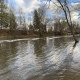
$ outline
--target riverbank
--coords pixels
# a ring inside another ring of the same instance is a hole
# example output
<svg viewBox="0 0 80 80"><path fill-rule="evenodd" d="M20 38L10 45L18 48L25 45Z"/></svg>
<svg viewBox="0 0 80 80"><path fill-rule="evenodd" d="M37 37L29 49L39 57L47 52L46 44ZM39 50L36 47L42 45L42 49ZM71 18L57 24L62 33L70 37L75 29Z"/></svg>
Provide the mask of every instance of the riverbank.
<svg viewBox="0 0 80 80"><path fill-rule="evenodd" d="M3 40L8 39L12 39L25 38L31 38L36 37L34 38L39 37L41 37L38 35L40 34L36 32L32 32L25 30L10 30L0 29L0 40L1 40L5 39ZM50 36L54 36L54 34L52 33L45 33L41 35L43 36L42 37Z"/></svg>
<svg viewBox="0 0 80 80"><path fill-rule="evenodd" d="M11 35L0 35L0 40L1 40L5 39L3 40L10 39L16 39L29 38L36 38L40 36L38 35L23 35L15 36L15 37ZM42 37L52 36L54 35L45 35L47 34L43 35Z"/></svg>
<svg viewBox="0 0 80 80"><path fill-rule="evenodd" d="M0 40L1 40L5 39L3 40L8 39L16 39L29 38L33 38L40 37L38 32L29 31L25 30L10 30L0 29ZM43 33L41 37L54 36L59 36L72 35L69 33L61 35L60 34L56 35L55 34L54 32L46 32L48 33Z"/></svg>

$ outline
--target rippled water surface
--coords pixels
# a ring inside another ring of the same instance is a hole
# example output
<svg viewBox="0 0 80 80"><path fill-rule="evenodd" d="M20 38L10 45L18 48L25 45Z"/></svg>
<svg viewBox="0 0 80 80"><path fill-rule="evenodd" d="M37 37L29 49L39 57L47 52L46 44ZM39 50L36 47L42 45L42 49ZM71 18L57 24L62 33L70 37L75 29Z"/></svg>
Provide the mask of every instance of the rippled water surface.
<svg viewBox="0 0 80 80"><path fill-rule="evenodd" d="M80 44L79 42L73 51L72 48L74 47L72 47L74 43L71 37L47 37L45 38L29 38L25 39L3 40L0 41L0 80L80 80Z"/></svg>

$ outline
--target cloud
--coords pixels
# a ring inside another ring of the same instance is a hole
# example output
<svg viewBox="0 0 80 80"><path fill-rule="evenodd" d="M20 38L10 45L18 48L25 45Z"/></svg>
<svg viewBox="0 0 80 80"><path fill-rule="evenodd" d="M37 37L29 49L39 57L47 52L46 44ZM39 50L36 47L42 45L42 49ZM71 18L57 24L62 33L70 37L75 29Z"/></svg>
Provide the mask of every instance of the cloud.
<svg viewBox="0 0 80 80"><path fill-rule="evenodd" d="M77 12L72 12L71 15L72 20L78 20L79 16L79 13Z"/></svg>
<svg viewBox="0 0 80 80"><path fill-rule="evenodd" d="M76 10L80 10L80 2L75 2L77 3L71 3L71 5L72 9L76 11Z"/></svg>
<svg viewBox="0 0 80 80"><path fill-rule="evenodd" d="M50 4L50 8L54 11L60 10L60 5L56 0L52 0L52 2Z"/></svg>
<svg viewBox="0 0 80 80"><path fill-rule="evenodd" d="M78 2L74 3L71 3L70 6L71 13L71 17L73 21L79 21L79 12L78 12L80 9L80 3Z"/></svg>
<svg viewBox="0 0 80 80"><path fill-rule="evenodd" d="M39 8L42 4L46 6L47 12L49 15L47 15L51 17L55 15L54 14L58 15L59 16L60 15L59 12L61 10L60 5L57 1L58 0L52 0L49 4L49 2L46 3L47 0L11 0L17 4L15 5L17 9L18 12L18 8L21 7L23 12L27 14L32 13L30 12L35 11L33 10ZM70 7L71 12L72 10L71 15L72 20L77 20L79 17L79 13L74 10L73 7L77 8L78 7L76 6L80 7L79 4L80 6L80 3L76 2L78 3L72 3L69 5ZM56 13L57 12L59 13Z"/></svg>
<svg viewBox="0 0 80 80"><path fill-rule="evenodd" d="M16 8L21 7L24 13L29 13L35 9L39 7L40 3L40 1L36 0L14 0L17 6L16 7Z"/></svg>

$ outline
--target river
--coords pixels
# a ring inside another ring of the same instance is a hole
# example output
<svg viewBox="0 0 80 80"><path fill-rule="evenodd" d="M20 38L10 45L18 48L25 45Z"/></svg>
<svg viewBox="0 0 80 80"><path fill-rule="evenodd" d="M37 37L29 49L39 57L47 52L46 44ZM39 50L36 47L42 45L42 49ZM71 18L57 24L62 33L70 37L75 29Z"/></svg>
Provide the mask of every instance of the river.
<svg viewBox="0 0 80 80"><path fill-rule="evenodd" d="M53 37L35 38L28 38L22 39L4 40L0 40L0 80L80 80L80 41L73 50L73 46L74 42L71 36L68 37L66 36L63 37Z"/></svg>

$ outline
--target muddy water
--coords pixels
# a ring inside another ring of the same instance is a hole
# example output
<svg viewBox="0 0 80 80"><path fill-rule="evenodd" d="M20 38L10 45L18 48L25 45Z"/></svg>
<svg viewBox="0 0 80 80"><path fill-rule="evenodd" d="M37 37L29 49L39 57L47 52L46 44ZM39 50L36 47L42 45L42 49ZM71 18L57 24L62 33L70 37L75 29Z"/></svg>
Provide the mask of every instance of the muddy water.
<svg viewBox="0 0 80 80"><path fill-rule="evenodd" d="M79 42L73 51L72 48L72 47L74 43L71 37L48 37L44 38L29 38L25 39L3 40L0 41L0 80L80 80L80 44Z"/></svg>

